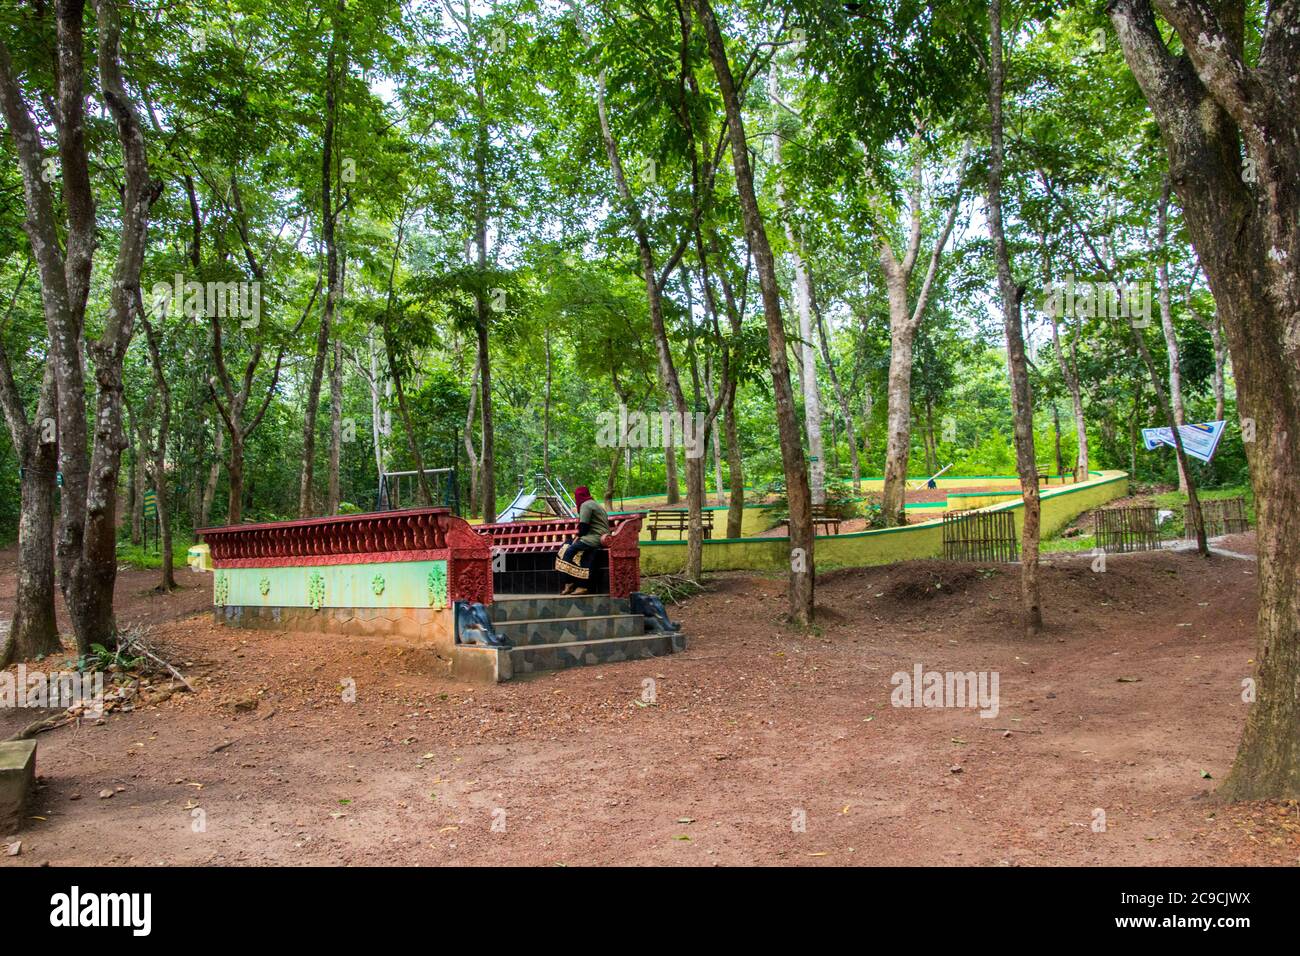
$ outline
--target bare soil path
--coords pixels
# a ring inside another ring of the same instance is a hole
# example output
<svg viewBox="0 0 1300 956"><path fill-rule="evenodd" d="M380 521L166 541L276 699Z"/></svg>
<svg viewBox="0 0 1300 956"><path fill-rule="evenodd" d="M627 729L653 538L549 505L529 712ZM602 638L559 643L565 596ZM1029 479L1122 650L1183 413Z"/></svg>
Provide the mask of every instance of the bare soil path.
<svg viewBox="0 0 1300 956"><path fill-rule="evenodd" d="M1056 560L1042 575L1048 631L1033 641L1018 634L1015 570L925 562L824 574L818 580L818 632L800 636L780 627L784 582L746 573L717 578L716 589L675 610L690 636L690 651L677 657L576 670L498 686L471 686L441 678L427 652L358 639L226 629L198 612L210 601L210 576L180 572L186 590L165 596L151 592L155 574L127 570L119 581L123 622L150 624L152 638L195 682L197 691L90 726L64 727L38 737L41 785L20 855L0 864L783 864L1283 864L1300 863L1300 807L1280 802L1223 807L1206 798L1228 771L1246 711L1241 681L1252 673L1256 570L1253 562L1176 553L1111 556L1105 573L1092 573L1088 557ZM1000 712L891 707L891 675L920 663L926 670L998 672ZM13 553L0 554L0 615L11 605ZM33 719L30 711L0 713L0 738Z"/></svg>

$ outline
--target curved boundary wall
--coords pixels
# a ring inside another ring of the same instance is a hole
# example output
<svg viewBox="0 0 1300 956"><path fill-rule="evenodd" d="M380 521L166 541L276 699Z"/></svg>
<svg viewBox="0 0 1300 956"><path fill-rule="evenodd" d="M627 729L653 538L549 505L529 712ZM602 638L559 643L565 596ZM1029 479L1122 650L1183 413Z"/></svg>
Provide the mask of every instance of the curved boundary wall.
<svg viewBox="0 0 1300 956"><path fill-rule="evenodd" d="M942 516L907 526L815 538L815 564L821 568L881 565L906 560L942 557ZM1086 482L1050 487L1042 491L1042 538L1052 537L1081 513L1128 494L1128 474L1122 471L1102 471ZM711 539L704 542L703 562L705 571L744 570L786 572L790 566L788 537L767 538ZM685 564L686 541L640 541L642 575L679 573ZM1023 529L1023 502L1018 494L1012 502L986 504L982 511L1012 511L1016 516L1017 534ZM762 508L745 507L747 525L751 511L762 513Z"/></svg>

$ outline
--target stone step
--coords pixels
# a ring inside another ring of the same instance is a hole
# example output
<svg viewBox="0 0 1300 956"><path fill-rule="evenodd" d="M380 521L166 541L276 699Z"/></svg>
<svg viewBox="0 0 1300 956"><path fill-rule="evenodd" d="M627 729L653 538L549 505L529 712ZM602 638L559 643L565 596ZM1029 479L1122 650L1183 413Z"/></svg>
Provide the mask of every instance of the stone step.
<svg viewBox="0 0 1300 956"><path fill-rule="evenodd" d="M0 838L17 831L26 818L26 807L34 787L37 742L31 739L16 741L0 741Z"/></svg>
<svg viewBox="0 0 1300 956"><path fill-rule="evenodd" d="M512 641L517 646L535 646L640 636L645 633L646 618L643 614L600 614L578 617L573 616L531 620L512 620L496 622L495 627L498 633Z"/></svg>
<svg viewBox="0 0 1300 956"><path fill-rule="evenodd" d="M686 637L681 634L654 633L637 636L598 640L583 640L560 643L515 647L509 651L511 675L515 677L538 672L553 671L579 666L645 659L681 652L686 649Z"/></svg>
<svg viewBox="0 0 1300 956"><path fill-rule="evenodd" d="M498 595L488 609L493 623L528 620L542 620L573 617L586 617L615 614L628 614L631 602L626 598L612 598L608 593L576 596L548 595Z"/></svg>

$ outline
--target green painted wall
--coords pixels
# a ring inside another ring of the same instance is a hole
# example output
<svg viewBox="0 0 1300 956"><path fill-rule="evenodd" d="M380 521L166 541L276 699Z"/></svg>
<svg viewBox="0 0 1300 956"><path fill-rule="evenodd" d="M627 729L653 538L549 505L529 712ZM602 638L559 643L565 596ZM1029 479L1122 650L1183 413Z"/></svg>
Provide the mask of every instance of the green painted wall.
<svg viewBox="0 0 1300 956"><path fill-rule="evenodd" d="M975 493L956 493L948 495L944 510L973 510L1006 503L1020 499L1020 493L1018 489L1001 492Z"/></svg>
<svg viewBox="0 0 1300 956"><path fill-rule="evenodd" d="M815 556L817 565L870 566L905 560L941 557L942 553L942 520L938 517L918 524L836 536L817 536ZM1079 514L1127 494L1128 476L1122 471L1101 472L1089 482L1050 487L1042 495L1042 538L1051 537ZM705 571L750 570L785 572L789 569L789 544L786 538L706 540L703 556ZM681 572L685 562L686 542L642 543L641 568L643 575ZM1023 502L1017 497L1013 502L994 505L987 510L1012 510L1016 515L1017 531L1023 528Z"/></svg>
<svg viewBox="0 0 1300 956"><path fill-rule="evenodd" d="M936 487L946 489L1004 487L1010 489L1019 488L1019 478L1015 475L980 475L976 476L942 476L936 480ZM635 510L650 505L661 504L666 501L666 494L657 494L613 499L617 511ZM883 487L884 477L863 477L860 484L864 491L880 491ZM924 475L908 477L909 487L918 486L929 477ZM1095 479L1114 472L1091 471L1091 476ZM757 489L745 488L747 496L756 493ZM707 496L709 500L714 500L717 496L710 491ZM1053 488L1058 480L1053 477ZM680 507L685 507L684 496ZM846 484L850 483L848 479L844 479ZM1067 475L1066 482L1071 483Z"/></svg>
<svg viewBox="0 0 1300 956"><path fill-rule="evenodd" d="M219 606L359 608L444 608L448 606L447 562L443 560L290 567L217 569L214 573L214 604Z"/></svg>

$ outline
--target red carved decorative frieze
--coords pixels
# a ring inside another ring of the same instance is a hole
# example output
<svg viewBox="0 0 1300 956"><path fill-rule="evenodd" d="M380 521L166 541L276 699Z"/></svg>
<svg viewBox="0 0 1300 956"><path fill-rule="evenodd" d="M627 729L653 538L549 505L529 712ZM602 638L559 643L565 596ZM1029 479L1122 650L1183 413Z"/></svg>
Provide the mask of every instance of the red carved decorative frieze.
<svg viewBox="0 0 1300 956"><path fill-rule="evenodd" d="M447 520L454 517L447 508L428 508L232 526L202 529L198 532L209 545L213 566L217 568L322 565L441 559L448 558Z"/></svg>
<svg viewBox="0 0 1300 956"><path fill-rule="evenodd" d="M461 518L448 514L445 520L445 539L451 555L450 562L449 597L453 601L459 600L490 605L493 599L492 556L492 538L478 533L475 528Z"/></svg>
<svg viewBox="0 0 1300 956"><path fill-rule="evenodd" d="M642 519L639 514L630 517L620 523L611 534L602 537L602 545L608 549L609 559L609 592L612 597L627 597L640 588L639 541Z"/></svg>
<svg viewBox="0 0 1300 956"><path fill-rule="evenodd" d="M497 549L510 553L554 552L578 533L576 518L474 526L444 508L428 508L202 529L198 532L209 546L214 568L314 566L428 560L448 561L448 599L488 604L493 600L492 555ZM640 588L639 537L642 521L641 515L618 516L611 520L612 531L601 540L608 551L610 594L623 598Z"/></svg>
<svg viewBox="0 0 1300 956"><path fill-rule="evenodd" d="M216 568L241 568L256 567L260 568L322 566L410 561L447 560L451 557L448 549L429 550L326 554L316 554L290 558L279 557L226 558L212 564Z"/></svg>

